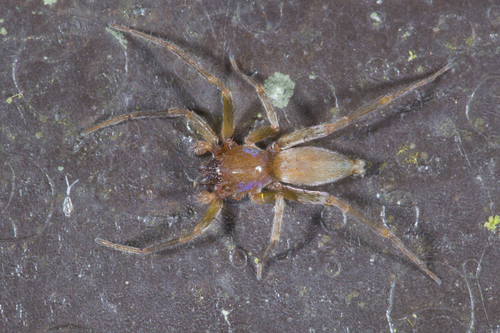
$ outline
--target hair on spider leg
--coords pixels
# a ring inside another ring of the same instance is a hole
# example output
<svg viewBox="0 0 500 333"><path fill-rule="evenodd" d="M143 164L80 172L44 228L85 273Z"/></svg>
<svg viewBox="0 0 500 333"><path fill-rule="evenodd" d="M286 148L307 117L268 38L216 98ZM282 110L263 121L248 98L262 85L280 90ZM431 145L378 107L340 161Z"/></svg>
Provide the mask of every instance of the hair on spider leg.
<svg viewBox="0 0 500 333"><path fill-rule="evenodd" d="M124 252L143 254L156 252L168 248L184 244L200 238L218 218L224 206L224 202L230 199L238 201L247 196L256 204L274 203L274 215L269 243L256 266L257 279L261 279L265 260L269 260L273 249L280 237L283 215L287 201L311 205L330 205L351 216L365 227L359 230L369 229L376 235L388 241L432 279L440 285L441 281L414 253L408 249L398 237L385 227L369 218L346 201L325 192L301 189L307 187L329 184L356 174L361 175L365 172L364 161L350 158L340 153L321 148L297 146L329 135L352 124L399 99L411 92L433 81L451 68L450 63L432 74L391 93L382 96L332 123L326 123L301 129L279 136L265 149L257 144L275 137L280 129L278 118L262 85L240 71L234 57L230 57L231 66L241 79L254 88L270 123L250 132L239 146L233 139L234 133L234 107L231 93L224 83L201 67L199 63L176 45L129 28L112 23L111 28L124 32L164 47L178 56L210 84L220 91L222 100L222 126L218 135L201 116L190 110L174 108L157 111L136 112L112 118L86 130L81 134L88 135L98 130L132 119L185 117L204 140L205 144L195 144L193 151L198 154L211 153L210 161L202 165L203 183L211 191L201 194L201 202L208 205L207 211L192 231L175 238L157 241L153 244L141 248L114 243L101 239L96 239L96 243Z"/></svg>

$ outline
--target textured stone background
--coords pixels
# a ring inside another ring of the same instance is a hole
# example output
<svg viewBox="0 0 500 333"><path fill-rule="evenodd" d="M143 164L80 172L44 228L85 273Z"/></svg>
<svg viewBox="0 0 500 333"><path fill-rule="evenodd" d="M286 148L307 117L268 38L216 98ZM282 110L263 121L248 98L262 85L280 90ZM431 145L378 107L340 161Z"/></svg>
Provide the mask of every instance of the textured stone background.
<svg viewBox="0 0 500 333"><path fill-rule="evenodd" d="M0 168L0 332L124 332L497 332L500 326L499 235L483 227L490 216L499 215L500 87L499 53L500 6L492 1L188 1L13 1L3 0L0 15ZM234 55L243 71L262 83L276 73L287 74L296 86L287 107L276 109L283 133L306 126L332 121L385 94L423 77L452 61L455 68L433 83L413 93L373 116L313 144L366 160L372 166L365 177L348 179L319 188L344 198L379 223L386 223L444 281L440 287L390 245L335 209L287 203L281 239L266 265L262 281L255 279L255 261L267 245L272 221L272 205L256 206L247 199L238 202L229 200L210 234L194 243L143 257L114 251L94 243L94 237L141 246L191 230L207 209L196 202L198 167L207 157L192 157L187 149L198 136L181 118L129 122L85 137L78 135L82 130L113 115L178 106L195 110L218 130L221 122L220 93L172 54L135 37L112 34L106 27L117 22L174 42L194 56L205 68L226 82L236 100L236 140L240 140L252 129L268 122L255 92L230 69L229 55ZM62 210L68 197L65 176L73 186L69 195L74 209L68 218Z"/></svg>

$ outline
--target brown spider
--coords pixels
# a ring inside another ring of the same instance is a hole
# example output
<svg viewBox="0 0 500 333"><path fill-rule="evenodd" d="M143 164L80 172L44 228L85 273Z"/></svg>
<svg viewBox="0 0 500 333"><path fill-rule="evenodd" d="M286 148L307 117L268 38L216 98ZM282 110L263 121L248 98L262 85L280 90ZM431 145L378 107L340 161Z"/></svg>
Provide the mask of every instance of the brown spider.
<svg viewBox="0 0 500 333"><path fill-rule="evenodd" d="M220 139L201 117L191 111L177 108L147 112L136 112L112 118L85 130L82 134L87 135L100 129L132 119L185 116L202 136L205 141L196 142L191 149L194 154L200 155L210 152L212 156L211 160L202 166L203 184L212 186L213 192L201 191L199 198L200 202L210 205L201 221L192 232L173 239L160 242L143 248L121 245L97 238L97 243L120 251L143 254L154 252L195 239L205 232L221 211L224 199L229 196L237 200L248 194L252 201L259 204L275 202L273 223L270 242L257 266L257 279L261 279L263 262L268 256L279 238L285 199L307 204L332 205L352 215L378 235L388 239L437 283L441 285L441 280L388 229L378 225L346 202L325 192L306 190L293 187L288 184L312 186L330 183L354 174L363 175L365 162L358 160L352 160L338 153L315 147L291 147L327 136L408 93L432 81L451 68L450 64L431 75L394 93L383 96L354 112L332 123L319 125L298 130L282 136L265 150L256 147L255 143L270 137L278 132L279 126L277 116L262 86L239 70L234 59L230 58L233 69L247 82L255 88L261 102L267 113L270 125L253 131L246 137L243 145L238 145L231 139L234 130L233 117L233 102L231 93L223 82L206 71L177 46L162 40L122 26L111 24L113 29L131 34L163 46L177 55L193 68L210 83L221 91L223 104L223 121Z"/></svg>

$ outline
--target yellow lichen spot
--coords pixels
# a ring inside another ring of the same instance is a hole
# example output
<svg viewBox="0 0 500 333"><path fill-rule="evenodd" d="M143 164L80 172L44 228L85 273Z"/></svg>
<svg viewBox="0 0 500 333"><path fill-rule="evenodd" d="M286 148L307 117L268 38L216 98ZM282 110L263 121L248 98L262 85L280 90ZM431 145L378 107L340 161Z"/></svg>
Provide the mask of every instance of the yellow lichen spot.
<svg viewBox="0 0 500 333"><path fill-rule="evenodd" d="M332 107L330 110L330 112L332 115L332 116L336 118L338 114L339 110L340 109L336 107Z"/></svg>
<svg viewBox="0 0 500 333"><path fill-rule="evenodd" d="M204 288L196 289L197 285L196 284L194 288L193 288L196 293L197 293L199 298L198 298L197 302L200 303L202 302L200 301L202 301L204 297L203 298L201 291L202 293L203 289Z"/></svg>
<svg viewBox="0 0 500 333"><path fill-rule="evenodd" d="M457 130L453 121L449 118L445 118L444 120L439 123L437 123L437 127L435 128L439 130L441 136L450 137L456 135L457 131Z"/></svg>
<svg viewBox="0 0 500 333"><path fill-rule="evenodd" d="M491 231L495 231L497 229L497 225L500 224L500 216L498 215L494 216L490 216L488 219L488 222L485 223L484 226L487 230Z"/></svg>
<svg viewBox="0 0 500 333"><path fill-rule="evenodd" d="M469 131L468 131L463 130L459 131L460 135L464 140L469 142L472 141L473 137L472 138L472 133Z"/></svg>
<svg viewBox="0 0 500 333"><path fill-rule="evenodd" d="M416 144L414 143L410 143L412 144L401 146L396 154L397 155L403 155L404 159L404 163L409 164L413 164L417 165L418 163L418 159L421 158L426 158L428 157L427 153L416 152L412 152L409 150L412 150L416 148Z"/></svg>
<svg viewBox="0 0 500 333"><path fill-rule="evenodd" d="M416 58L417 58L416 54L412 51L410 49L409 53L410 57L409 55L408 61L411 61L415 59Z"/></svg>
<svg viewBox="0 0 500 333"><path fill-rule="evenodd" d="M5 36L6 34L7 36L7 30L3 27L1 28L0 29L0 34Z"/></svg>
<svg viewBox="0 0 500 333"><path fill-rule="evenodd" d="M409 148L408 147L407 145L404 145L400 147L397 153L397 155L403 154L407 152Z"/></svg>
<svg viewBox="0 0 500 333"><path fill-rule="evenodd" d="M457 48L456 46L451 43L449 43L449 42L445 44L446 47L451 50L456 50Z"/></svg>
<svg viewBox="0 0 500 333"><path fill-rule="evenodd" d="M22 98L23 94L22 92L17 94L16 94L7 98L6 100L7 104L11 104L12 103L14 98L17 97L18 99Z"/></svg>
<svg viewBox="0 0 500 333"><path fill-rule="evenodd" d="M35 136L37 139L41 139L43 136L43 132L37 132L35 135Z"/></svg>
<svg viewBox="0 0 500 333"><path fill-rule="evenodd" d="M485 123L484 119L480 118L478 118L471 124L480 132L481 132L485 129L483 127Z"/></svg>
<svg viewBox="0 0 500 333"><path fill-rule="evenodd" d="M474 40L473 36L471 36L466 39L466 43L469 47L472 46Z"/></svg>
<svg viewBox="0 0 500 333"><path fill-rule="evenodd" d="M346 298L346 304L349 305L351 303L352 299L357 297L359 296L359 292L354 292L352 293L347 295Z"/></svg>
<svg viewBox="0 0 500 333"><path fill-rule="evenodd" d="M413 327L414 325L412 321L411 322L410 318L408 318L406 319L409 324Z"/></svg>
<svg viewBox="0 0 500 333"><path fill-rule="evenodd" d="M406 159L405 157L405 162L409 164L417 164L417 160L419 155L419 152L413 152L415 153L410 153Z"/></svg>
<svg viewBox="0 0 500 333"><path fill-rule="evenodd" d="M371 21L374 27L379 27L383 22L384 21L382 16L377 12L372 12L370 15L370 19L373 21Z"/></svg>
<svg viewBox="0 0 500 333"><path fill-rule="evenodd" d="M40 121L44 123L47 122L47 118L45 116L41 115L40 116Z"/></svg>
<svg viewBox="0 0 500 333"><path fill-rule="evenodd" d="M321 238L321 239L318 245L321 249L322 248L330 241L331 237L327 235L323 235Z"/></svg>

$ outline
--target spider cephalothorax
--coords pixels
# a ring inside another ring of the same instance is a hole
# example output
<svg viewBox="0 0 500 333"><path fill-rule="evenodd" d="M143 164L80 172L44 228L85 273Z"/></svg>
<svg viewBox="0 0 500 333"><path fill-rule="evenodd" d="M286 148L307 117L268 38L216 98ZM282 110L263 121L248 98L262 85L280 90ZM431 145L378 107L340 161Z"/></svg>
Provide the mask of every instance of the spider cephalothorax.
<svg viewBox="0 0 500 333"><path fill-rule="evenodd" d="M209 152L213 155L212 159L200 168L203 184L212 186L212 192L202 191L199 197L200 202L210 205L203 218L191 233L142 248L122 245L96 238L97 243L122 251L142 254L154 252L178 244L188 242L204 233L222 210L224 199L229 196L239 200L247 194L255 204L275 202L273 223L270 242L257 266L257 279L261 278L263 261L267 258L279 238L285 200L289 200L307 204L332 205L353 216L378 235L388 239L437 283L441 283L440 279L414 254L388 229L379 225L365 216L346 202L327 193L302 189L292 186L312 186L331 183L351 175L362 175L364 171L364 162L360 160L353 160L341 154L321 148L311 147L295 147L301 144L327 136L408 93L430 82L451 68L451 65L447 65L428 77L395 92L381 97L351 114L332 123L305 128L282 136L266 150L259 149L254 143L270 138L278 132L279 126L278 119L262 86L239 70L234 59L230 59L233 68L241 77L255 88L270 121L270 125L253 131L245 139L244 145L236 145L231 138L234 130L233 115L233 102L231 93L221 81L206 71L175 45L128 28L113 24L112 28L135 35L165 47L179 56L209 82L221 91L223 104L223 122L220 138L203 119L191 111L177 108L148 112L138 112L116 117L87 129L82 134L86 135L102 128L132 119L167 117L186 117L202 136L204 140L195 143L190 151L199 155Z"/></svg>
<svg viewBox="0 0 500 333"><path fill-rule="evenodd" d="M201 167L202 176L204 177L201 183L215 186L215 192L227 193L230 195L234 193L239 197L245 193L251 192L264 187L272 182L271 166L272 156L268 151L262 150L254 146L237 146L222 153L215 156L207 163Z"/></svg>

